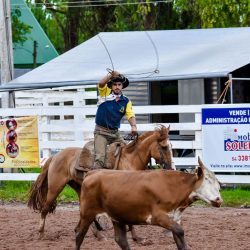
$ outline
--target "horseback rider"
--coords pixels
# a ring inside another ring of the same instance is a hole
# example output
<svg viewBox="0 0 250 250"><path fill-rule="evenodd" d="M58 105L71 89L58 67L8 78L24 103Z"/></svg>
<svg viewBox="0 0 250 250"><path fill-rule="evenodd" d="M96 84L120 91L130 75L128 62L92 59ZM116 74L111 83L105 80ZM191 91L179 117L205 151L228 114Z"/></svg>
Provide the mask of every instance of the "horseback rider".
<svg viewBox="0 0 250 250"><path fill-rule="evenodd" d="M105 164L106 150L106 146L114 142L124 143L123 139L120 134L119 131L121 120L123 117L125 115L131 127L131 134L133 135L137 134L136 118L132 108L132 102L122 93L122 89L125 89L129 84L129 80L123 75L116 71L112 71L102 79L100 81L98 85L99 96L97 105L98 107L95 120L96 124L94 132L94 164L93 168L96 169L106 168Z"/></svg>

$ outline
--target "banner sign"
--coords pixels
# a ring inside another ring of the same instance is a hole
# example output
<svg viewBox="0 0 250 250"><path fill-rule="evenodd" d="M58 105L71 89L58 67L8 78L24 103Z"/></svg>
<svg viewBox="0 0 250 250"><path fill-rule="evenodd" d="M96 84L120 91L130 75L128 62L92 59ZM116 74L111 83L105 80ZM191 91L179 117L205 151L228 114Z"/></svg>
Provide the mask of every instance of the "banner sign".
<svg viewBox="0 0 250 250"><path fill-rule="evenodd" d="M29 117L25 117L5 119L0 120L0 168L26 168L39 167L39 151L38 134L37 117L33 116Z"/></svg>
<svg viewBox="0 0 250 250"><path fill-rule="evenodd" d="M228 170L235 172L239 172L247 170L250 171L250 107L242 107L238 108L202 108L202 127L203 159L205 164L213 171Z"/></svg>

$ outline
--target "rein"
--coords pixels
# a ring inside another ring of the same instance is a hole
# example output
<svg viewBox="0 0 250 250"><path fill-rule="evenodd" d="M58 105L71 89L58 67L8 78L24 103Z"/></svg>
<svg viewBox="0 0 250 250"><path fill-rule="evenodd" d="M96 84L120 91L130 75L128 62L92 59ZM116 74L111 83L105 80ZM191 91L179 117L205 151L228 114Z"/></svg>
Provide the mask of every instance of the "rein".
<svg viewBox="0 0 250 250"><path fill-rule="evenodd" d="M128 144L125 146L128 150L128 154L135 152L140 162L144 168L145 169L152 169L152 165L151 160L152 157L152 153L149 149L149 160L146 165L145 167L144 164L144 156L143 152L142 152L142 156L140 152L140 151L145 151L144 150L138 150L137 143L138 135L132 142L130 145ZM166 162L164 156L165 155L163 149L158 141L154 141L157 143L157 149L160 155L159 164L164 169L172 169L171 166L172 166L171 163ZM120 159L122 154L123 147L122 147L117 150L115 154L116 156L115 162L114 169L118 169L120 163ZM150 167L149 165L150 163ZM145 149L145 146L144 147ZM118 151L118 154L117 152Z"/></svg>
<svg viewBox="0 0 250 250"><path fill-rule="evenodd" d="M158 148L160 155L160 165L164 166L165 165L168 167L166 168L171 168L171 165L167 164L165 164L163 151L159 143L157 143ZM150 159L149 164L150 162L150 166L149 168L148 164L147 162L146 169L152 169L151 154L150 155ZM143 162L143 161L139 152L137 152L137 154L141 162L142 164Z"/></svg>

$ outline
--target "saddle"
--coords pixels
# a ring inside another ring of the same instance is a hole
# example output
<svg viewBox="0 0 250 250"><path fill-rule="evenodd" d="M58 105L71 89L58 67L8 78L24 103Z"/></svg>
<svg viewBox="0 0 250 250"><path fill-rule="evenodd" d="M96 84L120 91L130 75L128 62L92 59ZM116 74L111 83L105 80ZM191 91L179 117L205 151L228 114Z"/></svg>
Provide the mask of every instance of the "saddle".
<svg viewBox="0 0 250 250"><path fill-rule="evenodd" d="M83 172L87 172L93 169L94 161L94 143L95 142L91 141L87 143L86 143L82 150L78 159L76 163L75 168L77 171ZM107 146L106 153L107 158L106 156L105 166L109 169L116 169L118 168L121 151L123 144L119 143L120 142L116 142L109 145Z"/></svg>

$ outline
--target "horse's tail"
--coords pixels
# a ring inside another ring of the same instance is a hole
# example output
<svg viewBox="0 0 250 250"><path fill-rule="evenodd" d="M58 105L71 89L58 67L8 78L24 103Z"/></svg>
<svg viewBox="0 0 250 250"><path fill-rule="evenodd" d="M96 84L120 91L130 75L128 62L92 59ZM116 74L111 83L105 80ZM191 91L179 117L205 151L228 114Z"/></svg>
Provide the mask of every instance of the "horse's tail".
<svg viewBox="0 0 250 250"><path fill-rule="evenodd" d="M43 167L42 171L39 175L37 179L33 184L30 190L29 195L28 203L28 207L36 211L36 210L40 212L42 211L45 202L46 202L48 190L48 172L49 166L52 160L53 156L52 156L49 158L48 159ZM50 213L54 211L56 207L56 203L50 207Z"/></svg>

